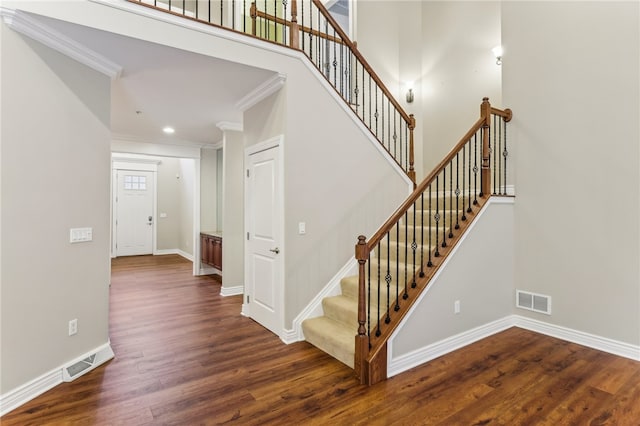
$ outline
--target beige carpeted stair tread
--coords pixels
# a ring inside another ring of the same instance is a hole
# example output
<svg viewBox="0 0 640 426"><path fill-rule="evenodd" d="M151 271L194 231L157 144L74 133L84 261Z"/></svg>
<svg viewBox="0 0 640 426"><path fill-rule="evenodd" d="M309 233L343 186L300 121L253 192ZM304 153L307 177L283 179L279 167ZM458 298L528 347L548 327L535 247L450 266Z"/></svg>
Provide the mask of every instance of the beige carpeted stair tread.
<svg viewBox="0 0 640 426"><path fill-rule="evenodd" d="M357 332L357 318L358 300L341 295L324 298L322 302L324 316L328 317L334 320L342 323L347 327L352 329L354 333Z"/></svg>
<svg viewBox="0 0 640 426"><path fill-rule="evenodd" d="M348 297L352 298L356 300L358 299L358 287L359 279L358 275L352 275L354 276L349 276L342 278L340 283L342 295Z"/></svg>
<svg viewBox="0 0 640 426"><path fill-rule="evenodd" d="M354 367L355 342L355 337L356 333L343 324L325 316L305 320L302 324L305 340L352 368Z"/></svg>

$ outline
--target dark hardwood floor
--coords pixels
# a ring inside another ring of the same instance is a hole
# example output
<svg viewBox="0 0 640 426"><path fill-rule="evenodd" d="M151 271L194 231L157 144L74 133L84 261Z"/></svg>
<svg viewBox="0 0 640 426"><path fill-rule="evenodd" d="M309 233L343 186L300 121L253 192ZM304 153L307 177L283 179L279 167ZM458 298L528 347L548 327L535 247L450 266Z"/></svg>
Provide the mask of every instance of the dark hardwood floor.
<svg viewBox="0 0 640 426"><path fill-rule="evenodd" d="M270 424L285 425L308 424L347 425L640 425L640 363L516 328L498 334L371 387L358 385L352 370L305 342L285 346L277 337L246 317L240 316L241 296L220 298L220 282L213 277L192 277L190 263L177 256L116 258L113 262L111 297L111 342L117 358L70 383L64 383L1 418L1 425L129 425Z"/></svg>

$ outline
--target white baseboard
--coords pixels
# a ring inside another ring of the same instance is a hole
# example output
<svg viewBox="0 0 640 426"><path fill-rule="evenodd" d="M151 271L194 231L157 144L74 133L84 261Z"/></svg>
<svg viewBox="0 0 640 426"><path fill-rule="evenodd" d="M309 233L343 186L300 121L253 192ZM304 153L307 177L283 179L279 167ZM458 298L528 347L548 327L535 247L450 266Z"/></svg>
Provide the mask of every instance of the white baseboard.
<svg viewBox="0 0 640 426"><path fill-rule="evenodd" d="M221 288L220 295L224 297L231 296L240 295L244 294L244 286L240 285L241 286L235 286L225 287L224 284Z"/></svg>
<svg viewBox="0 0 640 426"><path fill-rule="evenodd" d="M514 326L532 331L588 347L612 354L638 361L640 361L640 346L627 343L560 326L525 317L517 315L513 315L513 320Z"/></svg>
<svg viewBox="0 0 640 426"><path fill-rule="evenodd" d="M503 318L450 337L440 341L394 358L392 344L389 349L387 375L391 377L434 359L514 326L581 345L615 355L635 360L640 362L640 345L635 345L536 320L516 315L511 315Z"/></svg>
<svg viewBox="0 0 640 426"><path fill-rule="evenodd" d="M453 336L394 358L392 344L389 348L387 371L388 377L391 377L446 354L480 340L507 329L513 326L513 322L510 316L508 316Z"/></svg>
<svg viewBox="0 0 640 426"><path fill-rule="evenodd" d="M216 274L222 276L222 271L221 271L216 268L208 266L204 267L201 267L199 270L199 275L209 275Z"/></svg>
<svg viewBox="0 0 640 426"><path fill-rule="evenodd" d="M63 368L77 361L97 353L107 353L114 354L109 343L107 343L77 358L73 361L64 364L40 376L35 379L4 394L0 395L0 417L26 403L63 382ZM102 364L112 358L112 355L107 357L99 357L100 361L95 364L94 368Z"/></svg>
<svg viewBox="0 0 640 426"><path fill-rule="evenodd" d="M304 340L304 338L300 338L300 333L295 329L284 329L280 338L282 342L288 345L299 341Z"/></svg>
<svg viewBox="0 0 640 426"><path fill-rule="evenodd" d="M340 282L343 277L357 274L357 263L353 255L346 263L330 280L325 286L293 320L293 329L283 330L283 335L282 340L288 344L304 340L304 336L302 330L302 323L305 319L323 316L322 301L325 297L335 296L341 294Z"/></svg>
<svg viewBox="0 0 640 426"><path fill-rule="evenodd" d="M187 253L180 249L158 249L153 252L153 255L163 255L176 254L181 256L188 260L193 262L194 259L192 254Z"/></svg>

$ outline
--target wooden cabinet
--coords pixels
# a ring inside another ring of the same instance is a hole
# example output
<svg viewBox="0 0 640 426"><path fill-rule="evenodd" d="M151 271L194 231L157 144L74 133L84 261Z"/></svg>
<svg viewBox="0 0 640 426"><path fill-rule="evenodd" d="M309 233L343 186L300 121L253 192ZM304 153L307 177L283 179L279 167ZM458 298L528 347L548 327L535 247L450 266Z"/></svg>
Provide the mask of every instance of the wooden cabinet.
<svg viewBox="0 0 640 426"><path fill-rule="evenodd" d="M222 237L205 233L200 233L201 241L201 257L202 263L210 265L222 272Z"/></svg>

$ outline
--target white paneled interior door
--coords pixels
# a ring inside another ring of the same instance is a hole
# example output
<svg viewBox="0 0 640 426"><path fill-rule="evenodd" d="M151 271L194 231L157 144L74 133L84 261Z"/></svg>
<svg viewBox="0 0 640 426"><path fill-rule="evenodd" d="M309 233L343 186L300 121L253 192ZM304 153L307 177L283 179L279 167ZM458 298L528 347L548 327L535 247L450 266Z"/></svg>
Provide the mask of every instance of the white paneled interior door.
<svg viewBox="0 0 640 426"><path fill-rule="evenodd" d="M281 184L280 144L255 152L248 152L245 161L247 171L245 191L246 199L245 221L247 234L245 264L246 294L249 314L251 318L278 335L282 334L284 313L283 292L283 200Z"/></svg>

